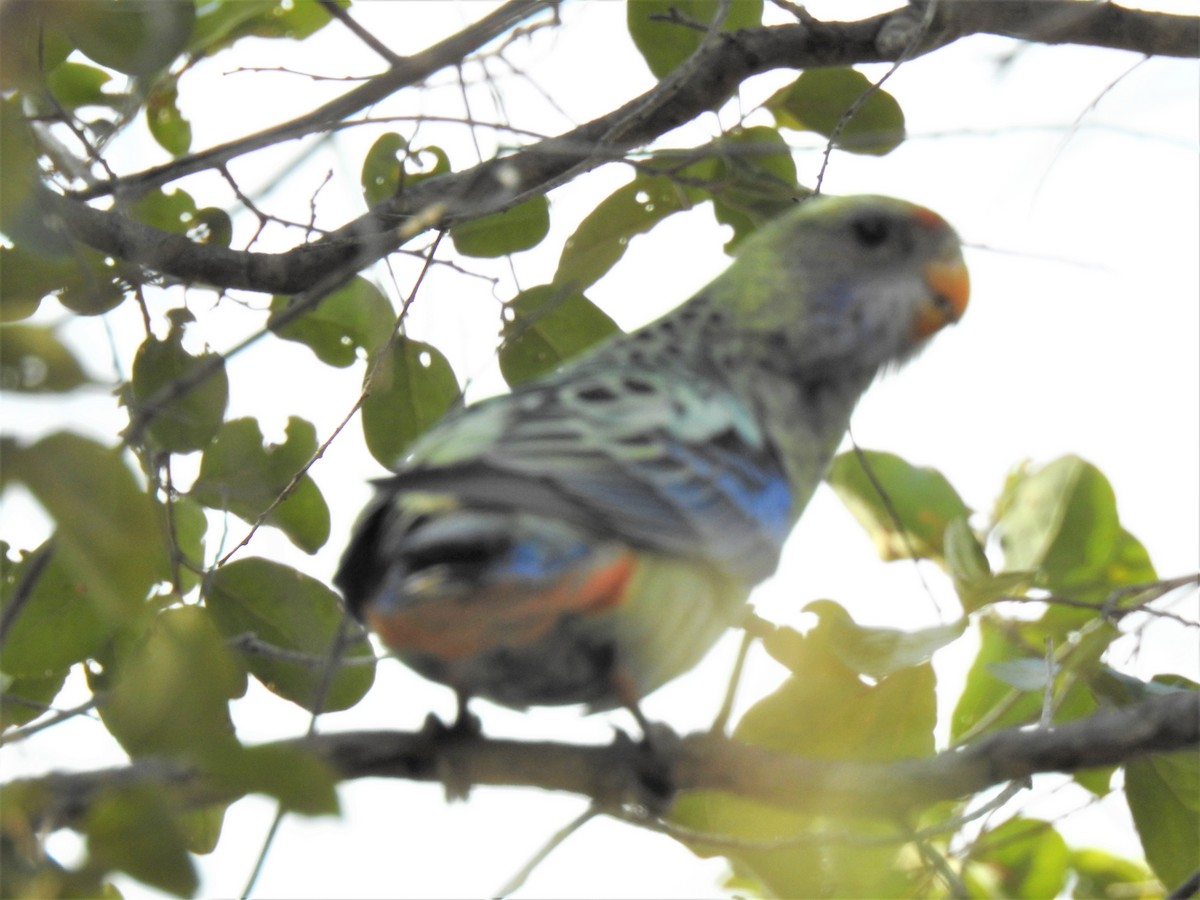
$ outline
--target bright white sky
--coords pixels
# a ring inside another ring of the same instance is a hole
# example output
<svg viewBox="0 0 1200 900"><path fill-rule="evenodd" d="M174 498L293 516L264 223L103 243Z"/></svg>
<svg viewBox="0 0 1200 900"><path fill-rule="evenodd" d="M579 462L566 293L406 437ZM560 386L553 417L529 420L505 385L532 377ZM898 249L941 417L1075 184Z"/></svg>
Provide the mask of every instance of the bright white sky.
<svg viewBox="0 0 1200 900"><path fill-rule="evenodd" d="M1162 576L1185 574L1200 567L1200 372L1198 368L1200 79L1195 61L1139 60L1134 54L1070 47L1020 47L1004 39L972 38L902 67L886 85L906 111L910 140L884 159L834 154L823 188L830 193L884 192L925 203L954 223L966 241L975 292L966 318L904 372L875 386L853 423L857 441L942 470L970 503L985 515L1012 465L1074 452L1097 464L1113 482L1125 526L1146 544ZM584 809L583 800L518 790L476 790L468 803L447 805L438 787L395 781L365 781L342 788L342 819L285 819L255 896L491 896L557 830ZM832 596L866 624L920 627L938 615L912 564L883 564L844 508L823 488L793 536L780 571L754 598L761 615L806 626L802 605ZM505 108L514 125L557 134L650 87L652 78L623 33L624 4L576 2L563 6L565 24L554 39L511 52L531 80L504 78ZM288 74L236 73L239 67L276 65L318 74L374 74L381 64L334 23L318 39L299 44L247 41L184 81L181 103L200 149L304 112L345 88ZM544 248L493 265L467 260L469 269L500 279L498 287L448 271L432 272L412 312L410 333L439 345L475 394L498 390L493 363L497 298L550 278L563 240L594 204L629 176L614 166L551 194L552 231ZM544 862L518 896L721 896L722 861L700 861L671 840L598 819ZM637 326L681 302L725 266L721 234L703 207L635 240L620 267L588 293L624 326ZM356 397L361 368L332 374L299 345L254 349L231 363L232 415L258 414L277 439L288 414L303 415L326 437ZM307 558L266 528L250 549L328 579L377 467L353 425L311 473L333 506L334 539L318 556ZM280 215L307 220L310 195L330 168L335 178L318 196L327 227L361 213L357 168L374 135L361 128L338 137L288 182L295 196L270 195L263 204ZM449 693L385 661L371 695L354 710L326 718L324 729L417 727L429 711L450 715ZM483 3L372 4L353 7L357 20L400 54L416 51L485 13ZM252 797L231 809L220 849L202 862L206 896L235 896L242 888L272 816L272 804ZM122 760L97 723L82 719L5 753L5 772L90 768ZM706 726L717 706L737 641L726 639L701 667L650 697L644 711L683 730ZM487 733L602 742L625 715L582 717L575 708L520 714L480 705ZM87 428L109 441L121 418L107 396L89 395L47 411L9 400L14 429L30 436L66 425ZM1170 671L1200 677L1195 634L1172 641L1164 628L1150 628L1146 646L1122 645L1115 660L1141 676ZM234 710L240 734L250 742L304 732L307 716L259 690ZM1119 805L1106 803L1068 821L1070 839L1136 854ZM441 74L438 91L381 105L376 114L463 114L458 86ZM756 79L718 118L723 127L767 120L753 109L793 75L784 71ZM219 350L262 321L226 304L203 337ZM463 130L424 126L417 142L443 145L458 168L476 160ZM145 137L113 148L117 170L131 172L164 159ZM860 18L895 4L827 0L806 5L817 17ZM382 266L367 274L394 297L409 290L416 266L397 256L394 280ZM4 537L28 539L29 502L17 494L5 503ZM771 662L755 659L741 696L760 696L781 678ZM821 145L801 134L795 156L802 183L814 182ZM1083 806L1084 795L1068 790L1026 812L1054 816ZM246 190L271 179L272 164L244 160L232 168ZM966 646L937 661L942 682L954 688L972 649ZM676 147L706 139L717 121L711 117L664 142ZM106 340L99 321L72 324L68 333L79 345ZM471 93L476 118L501 121L485 89ZM954 608L949 584L933 569L923 574L948 610ZM113 316L117 339L138 334L132 308ZM61 834L52 845L68 858L79 851L75 837ZM154 896L140 884L121 880L126 897ZM1200 1L1173 3L1173 11L1200 14ZM299 152L290 144L272 158L275 168ZM193 291L188 302L206 311L211 296ZM567 116L555 111L533 86L549 91ZM126 368L136 343L121 344ZM1195 616L1195 595L1179 610Z"/></svg>

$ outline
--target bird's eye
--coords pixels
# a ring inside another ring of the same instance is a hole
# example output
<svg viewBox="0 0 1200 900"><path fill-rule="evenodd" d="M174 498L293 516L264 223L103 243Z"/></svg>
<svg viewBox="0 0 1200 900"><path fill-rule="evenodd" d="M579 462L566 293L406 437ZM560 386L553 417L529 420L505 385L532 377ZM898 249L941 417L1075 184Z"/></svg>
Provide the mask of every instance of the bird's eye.
<svg viewBox="0 0 1200 900"><path fill-rule="evenodd" d="M853 232L860 245L867 248L877 247L886 242L891 234L891 224L886 218L876 215L866 215L855 219L851 224Z"/></svg>

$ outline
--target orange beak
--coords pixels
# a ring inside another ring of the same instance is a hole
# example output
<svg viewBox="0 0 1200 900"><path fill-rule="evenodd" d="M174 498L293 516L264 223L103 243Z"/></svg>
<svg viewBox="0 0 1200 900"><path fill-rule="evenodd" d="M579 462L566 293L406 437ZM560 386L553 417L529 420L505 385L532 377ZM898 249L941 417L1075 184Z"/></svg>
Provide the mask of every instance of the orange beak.
<svg viewBox="0 0 1200 900"><path fill-rule="evenodd" d="M913 328L914 338L919 339L928 337L947 325L959 321L968 303L970 288L969 275L963 260L957 256L952 259L937 260L926 265L923 270L925 280L931 291L931 296L919 308Z"/></svg>

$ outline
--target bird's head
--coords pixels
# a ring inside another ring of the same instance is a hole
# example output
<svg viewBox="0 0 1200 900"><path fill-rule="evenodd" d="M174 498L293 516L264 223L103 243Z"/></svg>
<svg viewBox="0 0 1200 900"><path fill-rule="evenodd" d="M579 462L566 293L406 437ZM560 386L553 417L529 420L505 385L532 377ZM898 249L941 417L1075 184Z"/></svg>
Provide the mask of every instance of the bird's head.
<svg viewBox="0 0 1200 900"><path fill-rule="evenodd" d="M769 347L770 357L758 363L802 376L822 377L832 371L873 372L913 356L935 332L960 319L968 302L969 280L957 234L939 215L923 207L899 200L880 196L812 197L745 241L734 263L709 289L710 296L755 346Z"/></svg>

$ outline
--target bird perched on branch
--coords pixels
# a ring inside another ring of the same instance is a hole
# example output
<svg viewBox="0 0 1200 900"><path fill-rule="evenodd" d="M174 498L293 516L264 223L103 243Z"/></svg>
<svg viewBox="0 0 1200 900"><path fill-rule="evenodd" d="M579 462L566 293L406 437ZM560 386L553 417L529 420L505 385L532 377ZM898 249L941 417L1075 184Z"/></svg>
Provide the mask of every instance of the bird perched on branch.
<svg viewBox="0 0 1200 900"><path fill-rule="evenodd" d="M512 707L584 703L595 709L628 706L697 663L726 628L737 621L752 587L775 572L783 544L836 453L857 400L880 371L911 358L940 328L959 319L968 301L968 278L955 232L940 216L922 207L884 197L811 198L745 240L730 268L688 301L654 323L604 344L547 376L452 414L424 436L392 477L378 483L377 495L361 517L335 580L353 614L367 622L400 659L422 675L455 688L462 702L475 695Z"/></svg>

